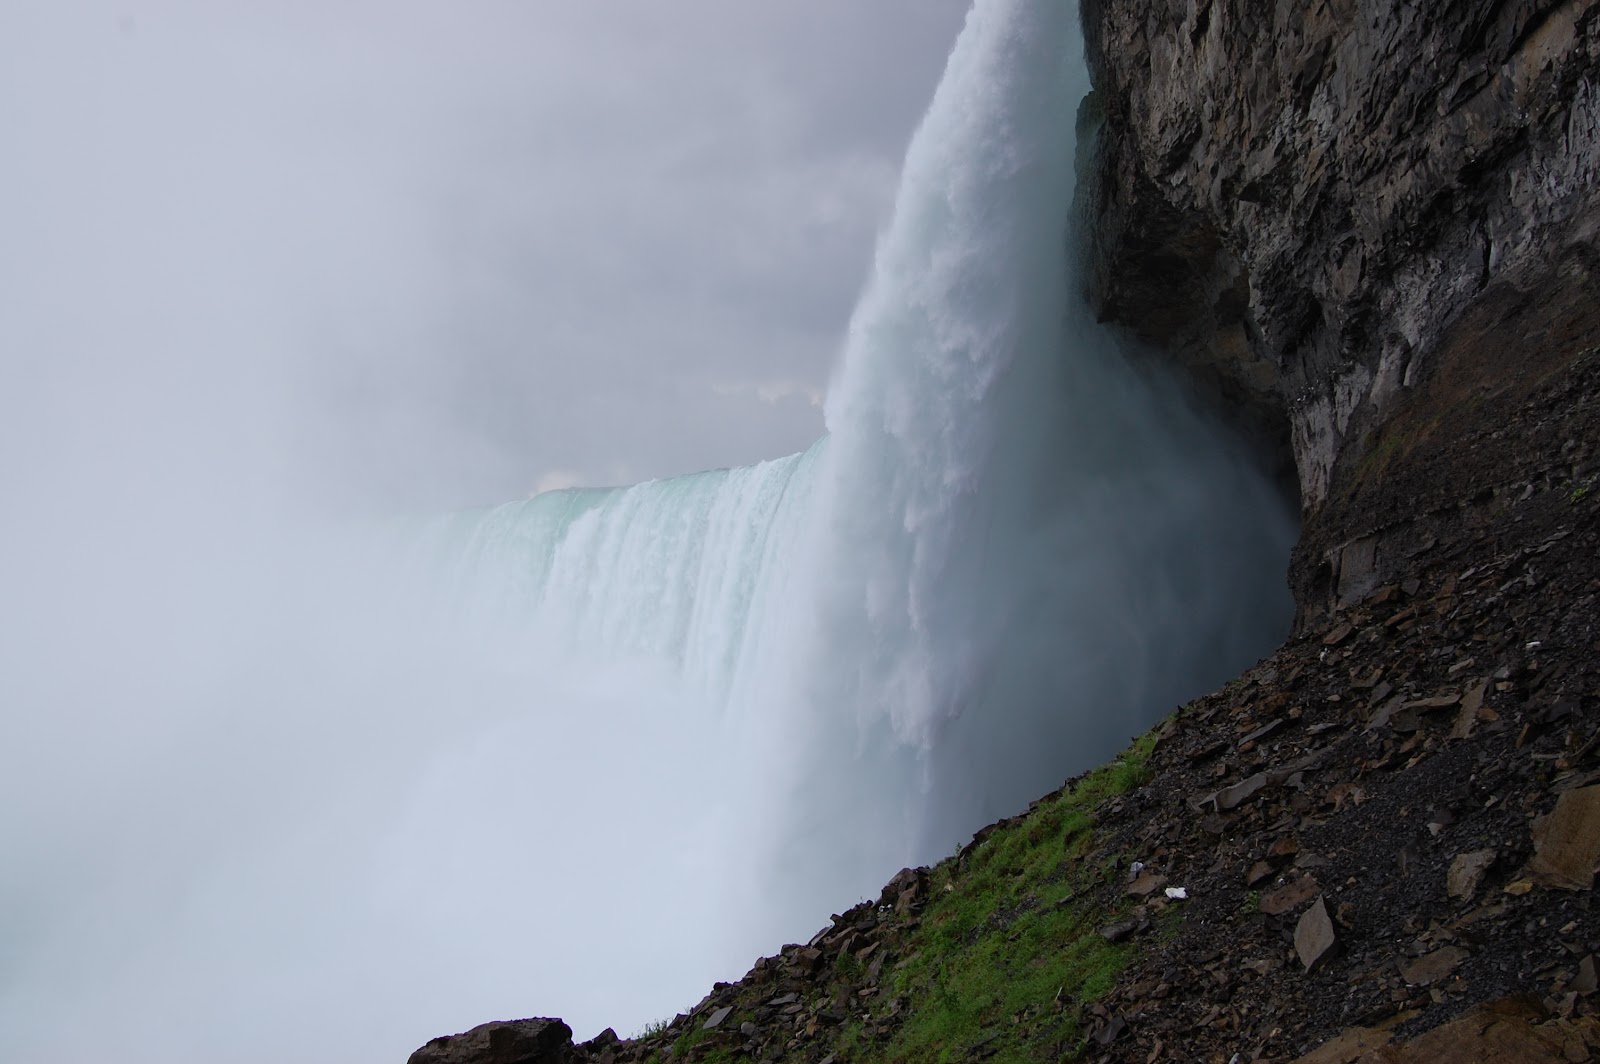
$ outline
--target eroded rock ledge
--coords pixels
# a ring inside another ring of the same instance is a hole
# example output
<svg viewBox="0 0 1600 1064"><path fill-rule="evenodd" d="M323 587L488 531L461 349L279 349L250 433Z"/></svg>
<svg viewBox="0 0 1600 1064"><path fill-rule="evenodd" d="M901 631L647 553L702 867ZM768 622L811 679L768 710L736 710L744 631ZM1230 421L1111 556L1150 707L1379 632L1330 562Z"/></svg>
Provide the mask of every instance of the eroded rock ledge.
<svg viewBox="0 0 1600 1064"><path fill-rule="evenodd" d="M1095 91L1081 118L1098 149L1080 192L1095 222L1086 283L1099 315L1178 358L1206 387L1257 424L1278 425L1291 437L1304 507L1315 520L1412 385L1441 370L1440 341L1448 327L1486 293L1507 288L1526 293L1593 282L1600 217L1600 0L1084 0L1083 15Z"/></svg>

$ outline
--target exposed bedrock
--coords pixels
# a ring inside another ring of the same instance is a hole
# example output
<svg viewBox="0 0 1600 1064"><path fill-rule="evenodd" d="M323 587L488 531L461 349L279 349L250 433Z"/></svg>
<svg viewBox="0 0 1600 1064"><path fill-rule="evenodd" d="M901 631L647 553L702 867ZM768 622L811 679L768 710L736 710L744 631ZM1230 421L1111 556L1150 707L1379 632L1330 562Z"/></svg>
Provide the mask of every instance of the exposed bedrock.
<svg viewBox="0 0 1600 1064"><path fill-rule="evenodd" d="M1292 446L1310 545L1336 558L1344 538L1369 531L1352 527L1351 483L1390 417L1440 376L1451 356L1449 332L1478 303L1581 292L1594 302L1600 270L1600 0L1084 0L1083 17L1095 90L1080 116L1094 154L1085 160L1080 204L1093 220L1085 277L1098 314L1176 359L1242 420ZM1514 342L1499 357L1519 360L1529 354ZM1302 608L1318 608L1301 579Z"/></svg>

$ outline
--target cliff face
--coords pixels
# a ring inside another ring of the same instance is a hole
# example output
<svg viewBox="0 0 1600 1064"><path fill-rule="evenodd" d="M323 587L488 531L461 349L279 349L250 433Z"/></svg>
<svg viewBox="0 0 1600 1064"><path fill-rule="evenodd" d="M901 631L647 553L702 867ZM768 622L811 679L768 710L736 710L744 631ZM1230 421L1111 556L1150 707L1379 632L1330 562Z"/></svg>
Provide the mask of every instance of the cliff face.
<svg viewBox="0 0 1600 1064"><path fill-rule="evenodd" d="M1526 293L1593 283L1600 214L1600 0L1084 0L1083 12L1095 92L1083 115L1100 128L1082 205L1095 220L1088 273L1089 296L1101 316L1176 357L1229 406L1291 440L1306 516L1312 529L1408 391L1440 373L1442 338L1486 294L1507 288Z"/></svg>

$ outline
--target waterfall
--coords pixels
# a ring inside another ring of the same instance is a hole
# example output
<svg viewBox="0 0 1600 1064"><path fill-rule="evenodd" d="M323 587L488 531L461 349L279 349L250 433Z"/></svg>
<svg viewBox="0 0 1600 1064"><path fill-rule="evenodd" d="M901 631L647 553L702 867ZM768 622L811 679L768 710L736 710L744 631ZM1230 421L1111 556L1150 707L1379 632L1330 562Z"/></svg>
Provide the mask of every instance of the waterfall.
<svg viewBox="0 0 1600 1064"><path fill-rule="evenodd" d="M973 830L1113 753L1177 702L1229 677L1284 635L1291 610L1281 571L1295 530L1282 502L1234 442L1191 412L1171 384L1135 373L1067 295L1074 112L1086 88L1072 4L1034 0L984 0L975 6L908 155L895 206L827 397L828 437L804 454L769 463L604 491L559 491L450 521L451 577L478 609L523 624L528 644L604 670L612 660L649 661L697 708L672 707L716 731L702 746L730 767L704 801L729 805L722 873L738 879L723 912L748 948L804 935L829 909L870 892L902 863L935 860ZM637 713L652 714L659 684L633 700Z"/></svg>
<svg viewBox="0 0 1600 1064"><path fill-rule="evenodd" d="M1291 615L1283 577L1295 521L1239 444L1192 411L1172 384L1130 368L1069 294L1074 111L1087 88L1075 4L1064 0L976 0L907 161L826 398L826 436L802 455L625 487L559 490L481 510L357 527L269 520L275 457L232 468L239 455L276 454L276 438L205 404L198 432L117 400L105 439L159 435L121 465L84 454L48 522L0 526L0 572L26 617L0 641L0 688L17 763L0 785L0 834L13 858L0 867L0 1058L31 1063L316 1060L395 1062L429 1037L510 1015L562 1015L584 1037L610 1024L625 1034L674 1012L878 888L903 865L942 859L974 830L1105 758L1179 702L1225 679L1283 638ZM182 388L126 371L133 399ZM181 467L165 493L150 454ZM235 441L213 465L199 443ZM86 420L71 388L56 398Z"/></svg>

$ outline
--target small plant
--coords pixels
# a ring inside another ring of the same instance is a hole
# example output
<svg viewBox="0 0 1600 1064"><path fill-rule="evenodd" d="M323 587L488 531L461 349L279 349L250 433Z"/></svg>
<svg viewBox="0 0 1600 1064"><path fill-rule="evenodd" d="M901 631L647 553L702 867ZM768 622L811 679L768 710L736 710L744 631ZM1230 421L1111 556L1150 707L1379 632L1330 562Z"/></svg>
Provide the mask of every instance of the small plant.
<svg viewBox="0 0 1600 1064"><path fill-rule="evenodd" d="M1573 490L1569 498L1569 502L1574 505L1578 504L1588 497L1591 492L1591 487L1588 485L1583 485Z"/></svg>
<svg viewBox="0 0 1600 1064"><path fill-rule="evenodd" d="M838 1043L838 1053L844 1060L852 1060L858 1057L864 1041L864 1026L860 1020L852 1020L845 1028L841 1034Z"/></svg>
<svg viewBox="0 0 1600 1064"><path fill-rule="evenodd" d="M1159 917L1157 934L1158 940L1164 944L1170 943L1176 939L1182 926L1184 918L1183 906L1169 906Z"/></svg>
<svg viewBox="0 0 1600 1064"><path fill-rule="evenodd" d="M655 1039L660 1037L666 1033L672 1021L671 1017L648 1023L633 1036L633 1040Z"/></svg>
<svg viewBox="0 0 1600 1064"><path fill-rule="evenodd" d="M673 1060L683 1060L693 1048L701 1043L711 1040L716 1037L716 1032L707 1030L698 1023L676 1039L671 1048L671 1055ZM712 1060L712 1056L704 1056L702 1060ZM733 1026L737 1028L736 1022Z"/></svg>

